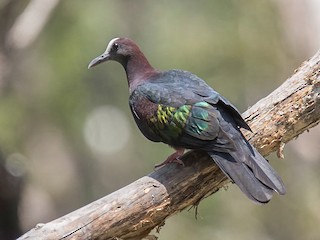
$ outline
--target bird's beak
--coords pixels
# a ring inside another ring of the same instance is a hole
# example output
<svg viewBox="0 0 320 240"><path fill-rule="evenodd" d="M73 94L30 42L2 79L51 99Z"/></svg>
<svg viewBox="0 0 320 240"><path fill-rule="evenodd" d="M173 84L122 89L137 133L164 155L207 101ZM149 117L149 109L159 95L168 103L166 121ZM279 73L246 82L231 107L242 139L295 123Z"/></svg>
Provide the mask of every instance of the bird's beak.
<svg viewBox="0 0 320 240"><path fill-rule="evenodd" d="M95 58L89 63L88 68L89 69L97 65L110 59L110 54L108 53L103 53L103 54Z"/></svg>

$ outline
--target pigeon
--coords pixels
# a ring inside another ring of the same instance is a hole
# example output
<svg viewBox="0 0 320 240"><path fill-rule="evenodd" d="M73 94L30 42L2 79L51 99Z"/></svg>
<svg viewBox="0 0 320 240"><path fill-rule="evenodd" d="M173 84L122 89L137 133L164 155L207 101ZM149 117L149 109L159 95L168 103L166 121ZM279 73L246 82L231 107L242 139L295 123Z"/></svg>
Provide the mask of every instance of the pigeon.
<svg viewBox="0 0 320 240"><path fill-rule="evenodd" d="M191 72L180 70L161 71L153 68L136 43L128 38L114 38L109 43L104 53L91 61L87 68L91 68L101 63L111 60L118 62L122 65L126 73L129 90L129 105L134 119L139 129L146 138L154 142L162 142L174 148L175 152L157 167L173 162L182 163L179 158L184 154L185 149L199 149L207 152L212 159L227 177L231 179L249 199L258 204L263 204L269 202L275 192L282 195L286 192L282 180L266 159L249 143L240 130L242 128L251 132L250 128L234 105L212 88L203 80Z"/></svg>

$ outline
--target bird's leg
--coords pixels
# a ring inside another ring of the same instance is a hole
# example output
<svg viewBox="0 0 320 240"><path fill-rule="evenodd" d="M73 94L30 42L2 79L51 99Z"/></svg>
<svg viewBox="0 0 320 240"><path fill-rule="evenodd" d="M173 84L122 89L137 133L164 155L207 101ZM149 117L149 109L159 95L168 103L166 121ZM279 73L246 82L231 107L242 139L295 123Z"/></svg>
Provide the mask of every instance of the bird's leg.
<svg viewBox="0 0 320 240"><path fill-rule="evenodd" d="M183 148L175 148L174 146L174 149L177 150L166 159L166 160L159 164L155 165L155 168L158 168L167 164L170 163L176 162L177 163L184 166L184 163L179 159L184 153L185 149Z"/></svg>

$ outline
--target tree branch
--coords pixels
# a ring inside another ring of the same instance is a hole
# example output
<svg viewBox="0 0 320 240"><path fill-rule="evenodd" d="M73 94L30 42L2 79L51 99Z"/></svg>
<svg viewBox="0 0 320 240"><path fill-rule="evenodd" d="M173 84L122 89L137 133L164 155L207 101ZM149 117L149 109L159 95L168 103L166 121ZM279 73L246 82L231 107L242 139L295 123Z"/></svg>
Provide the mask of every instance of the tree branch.
<svg viewBox="0 0 320 240"><path fill-rule="evenodd" d="M229 181L204 151L191 151L183 156L184 167L177 164L170 164L137 180L129 185L98 200L84 207L51 222L39 225L22 236L18 239L132 239L142 239L153 229L163 225L166 218L190 206L197 206L203 198L215 192L220 188L226 185ZM268 96L257 103L247 111L243 115L255 133L244 132L248 138L264 156L278 150L278 156L283 157L283 145L303 132L318 124L320 119L320 50L314 57L304 63L296 70L294 75Z"/></svg>

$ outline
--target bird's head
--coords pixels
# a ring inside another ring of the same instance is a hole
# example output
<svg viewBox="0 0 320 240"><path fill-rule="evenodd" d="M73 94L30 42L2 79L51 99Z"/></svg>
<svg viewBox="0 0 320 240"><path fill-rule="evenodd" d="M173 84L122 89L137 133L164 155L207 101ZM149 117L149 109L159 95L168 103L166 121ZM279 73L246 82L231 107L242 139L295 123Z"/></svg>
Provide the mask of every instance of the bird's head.
<svg viewBox="0 0 320 240"><path fill-rule="evenodd" d="M109 60L113 60L118 62L125 66L129 58L134 54L138 52L139 54L140 50L139 47L131 40L127 38L113 38L108 44L106 49L104 53L99 56L95 58L89 63L88 68L91 68L101 63Z"/></svg>

